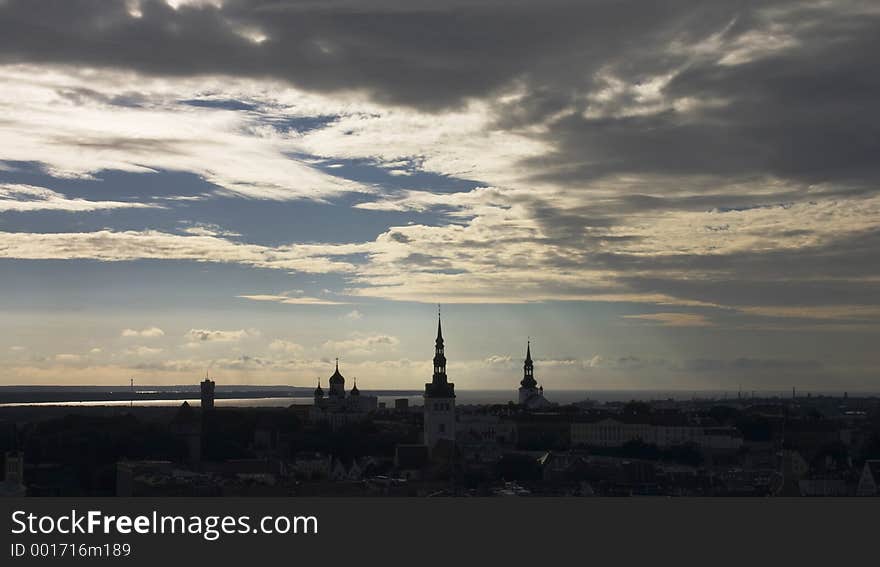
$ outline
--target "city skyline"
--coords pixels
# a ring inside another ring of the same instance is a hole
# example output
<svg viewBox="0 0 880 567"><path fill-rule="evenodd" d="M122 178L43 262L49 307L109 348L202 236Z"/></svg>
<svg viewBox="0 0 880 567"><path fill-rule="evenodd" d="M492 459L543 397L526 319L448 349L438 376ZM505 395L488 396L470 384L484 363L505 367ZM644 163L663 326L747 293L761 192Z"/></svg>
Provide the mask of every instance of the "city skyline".
<svg viewBox="0 0 880 567"><path fill-rule="evenodd" d="M369 389L420 389L430 378L435 305L442 302L451 381L461 390L516 390L529 339L538 383L552 390L628 389L876 391L880 340L878 146L880 82L872 71L880 9L872 2L639 2L459 3L334 1L325 3L186 0L69 1L46 9L25 0L0 1L0 313L0 384L189 384L210 368L219 383L313 385L337 357Z"/></svg>

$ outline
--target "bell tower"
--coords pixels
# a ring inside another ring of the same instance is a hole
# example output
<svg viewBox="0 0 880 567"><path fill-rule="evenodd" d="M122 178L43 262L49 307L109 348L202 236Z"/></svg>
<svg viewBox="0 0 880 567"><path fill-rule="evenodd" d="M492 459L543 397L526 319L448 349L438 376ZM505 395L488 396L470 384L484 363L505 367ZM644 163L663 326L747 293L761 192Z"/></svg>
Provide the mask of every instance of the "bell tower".
<svg viewBox="0 0 880 567"><path fill-rule="evenodd" d="M448 382L446 371L446 359L440 314L438 309L438 321L437 336L435 340L435 353L433 361L433 374L432 381L425 384L424 401L424 440L430 451L434 448L440 440L455 441L455 403L454 384Z"/></svg>
<svg viewBox="0 0 880 567"><path fill-rule="evenodd" d="M527 351L523 366L524 372L523 378L520 383L520 387L518 391L518 396L519 404L524 404L531 397L538 393L537 382L534 376L534 367L530 352L530 340L527 343Z"/></svg>

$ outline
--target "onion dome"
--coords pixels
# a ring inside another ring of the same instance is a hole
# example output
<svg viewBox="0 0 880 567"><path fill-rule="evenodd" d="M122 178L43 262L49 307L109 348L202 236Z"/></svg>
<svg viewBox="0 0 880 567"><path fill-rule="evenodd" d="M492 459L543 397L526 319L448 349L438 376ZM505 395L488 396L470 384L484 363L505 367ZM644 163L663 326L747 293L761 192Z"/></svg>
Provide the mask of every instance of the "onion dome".
<svg viewBox="0 0 880 567"><path fill-rule="evenodd" d="M317 397L323 397L324 393L323 390L320 385L320 381L319 380L316 388L314 392L314 396Z"/></svg>
<svg viewBox="0 0 880 567"><path fill-rule="evenodd" d="M350 393L352 396L356 396L359 395L359 391L356 384L356 379L355 379L353 388L352 388Z"/></svg>
<svg viewBox="0 0 880 567"><path fill-rule="evenodd" d="M336 366L334 374L330 377L329 382L331 386L337 384L344 385L345 380L339 371L338 362L338 357L336 360Z"/></svg>

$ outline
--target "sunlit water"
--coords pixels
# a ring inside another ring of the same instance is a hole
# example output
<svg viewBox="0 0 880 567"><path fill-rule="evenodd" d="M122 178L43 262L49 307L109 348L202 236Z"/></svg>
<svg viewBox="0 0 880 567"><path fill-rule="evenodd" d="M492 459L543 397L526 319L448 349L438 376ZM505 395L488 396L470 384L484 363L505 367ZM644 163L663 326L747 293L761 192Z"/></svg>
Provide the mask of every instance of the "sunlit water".
<svg viewBox="0 0 880 567"><path fill-rule="evenodd" d="M546 395L552 401L563 404L591 400L599 402L638 400L659 400L672 399L679 400L702 399L737 399L737 393L728 391L704 391L616 390L575 391L564 390L554 392L548 391ZM179 406L185 401L194 406L200 405L199 397L180 397L172 399L135 400L133 404L127 400L119 400L3 403L0 407L76 406L89 407L105 406L112 407L123 407L131 405L142 407L170 407ZM219 398L214 401L217 407L287 407L291 405L308 405L313 403L313 398L308 396L294 397ZM459 405L472 404L505 404L515 399L516 391L464 390L458 392L456 401ZM410 405L422 405L422 396L387 396L380 393L378 397L380 403L384 403L391 409L397 399L407 399ZM785 397L787 392L775 391L755 392L758 397ZM827 392L826 395L841 395L841 393ZM814 391L814 396L823 393Z"/></svg>

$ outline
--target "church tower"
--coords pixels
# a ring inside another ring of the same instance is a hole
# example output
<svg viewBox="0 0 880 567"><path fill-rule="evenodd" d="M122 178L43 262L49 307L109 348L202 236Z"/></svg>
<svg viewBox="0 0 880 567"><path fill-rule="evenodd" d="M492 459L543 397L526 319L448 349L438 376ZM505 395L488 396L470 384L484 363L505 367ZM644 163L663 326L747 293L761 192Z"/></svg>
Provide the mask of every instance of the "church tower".
<svg viewBox="0 0 880 567"><path fill-rule="evenodd" d="M435 355L433 361L434 368L432 382L425 384L424 401L424 440L430 451L434 448L440 440L445 440L455 443L455 403L454 384L448 382L446 372L446 361L439 310L437 336L435 343Z"/></svg>
<svg viewBox="0 0 880 567"><path fill-rule="evenodd" d="M329 378L329 398L340 400L345 398L345 380L339 371L338 358L336 360L336 365L334 374Z"/></svg>
<svg viewBox="0 0 880 567"><path fill-rule="evenodd" d="M544 392L543 387L538 385L537 381L534 376L534 367L531 355L530 340L527 344L527 350L523 368L524 374L518 390L518 403L522 406L529 410L539 410L548 408L554 405L544 397Z"/></svg>
<svg viewBox="0 0 880 567"><path fill-rule="evenodd" d="M530 352L530 341L528 341L526 357L524 363L524 376L520 383L520 387L518 393L518 404L525 404L527 400L538 393L538 384L534 377L534 367Z"/></svg>
<svg viewBox="0 0 880 567"><path fill-rule="evenodd" d="M314 405L319 406L323 404L324 400L324 392L320 385L320 379L318 379L316 388L314 392Z"/></svg>

